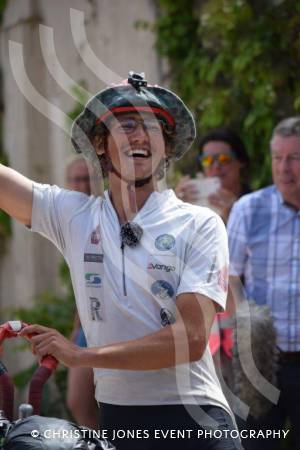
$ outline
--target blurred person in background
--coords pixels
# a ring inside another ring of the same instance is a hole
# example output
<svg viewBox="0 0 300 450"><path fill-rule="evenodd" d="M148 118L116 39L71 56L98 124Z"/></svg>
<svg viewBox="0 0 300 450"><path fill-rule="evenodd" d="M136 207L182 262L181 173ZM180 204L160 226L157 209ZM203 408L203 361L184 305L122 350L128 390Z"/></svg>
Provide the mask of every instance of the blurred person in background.
<svg viewBox="0 0 300 450"><path fill-rule="evenodd" d="M67 162L65 172L67 187L68 189L76 191L83 193L87 195L91 195L91 188L89 171L85 160L83 156L79 155L72 155L70 159Z"/></svg>
<svg viewBox="0 0 300 450"><path fill-rule="evenodd" d="M209 204L219 212L225 223L226 223L233 204L238 198L245 194L251 192L248 183L250 160L245 146L239 136L230 129L225 127L221 127L212 130L202 137L199 146L200 151L198 159L205 177L218 177L220 188L214 193L210 194L208 198ZM190 176L185 176L179 182L175 190L178 197L187 202L192 203L197 203L199 199L199 189L197 185L197 180L193 180Z"/></svg>
<svg viewBox="0 0 300 450"><path fill-rule="evenodd" d="M90 427L97 430L98 416L98 408L95 399L95 391L92 368L86 367L73 367L68 369L67 400L67 405L72 415L78 424ZM71 190L80 192L87 195L91 195L91 187L89 170L84 157L80 155L76 155L71 157L66 166L65 172L67 188ZM81 347L86 347L87 345L84 333L81 326L77 311L74 320L74 324L71 339L75 344Z"/></svg>

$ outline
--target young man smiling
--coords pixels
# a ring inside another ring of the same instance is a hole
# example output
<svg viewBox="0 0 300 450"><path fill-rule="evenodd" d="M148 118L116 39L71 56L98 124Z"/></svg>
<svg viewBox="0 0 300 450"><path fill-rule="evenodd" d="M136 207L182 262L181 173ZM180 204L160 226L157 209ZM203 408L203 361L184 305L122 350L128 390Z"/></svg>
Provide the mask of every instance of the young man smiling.
<svg viewBox="0 0 300 450"><path fill-rule="evenodd" d="M62 252L70 267L79 314L89 348L78 348L55 330L38 325L30 325L24 329L23 334L37 333L32 339L33 350L39 357L50 353L66 365L94 367L96 398L100 405L100 426L114 436L117 430L146 430L147 439L118 439L117 449L216 449L241 449L239 440L223 436L221 431L234 429L230 411L215 374L207 340L216 311L224 309L227 293L227 285L224 280L228 261L226 232L222 220L210 210L182 203L170 189L159 193L156 187L171 159L177 160L188 150L195 137L195 126L191 113L175 94L159 86L149 86L143 76L131 72L128 81L121 85L107 88L91 99L73 125L72 139L75 149L94 161L97 154L104 173L108 175L109 189L102 198L73 193L51 186L34 183L8 168L0 167L0 206L14 217L51 240ZM172 439L156 440L156 429L190 429L195 433L184 442ZM159 268L171 265L175 270L166 273ZM213 431L219 431L217 438Z"/></svg>

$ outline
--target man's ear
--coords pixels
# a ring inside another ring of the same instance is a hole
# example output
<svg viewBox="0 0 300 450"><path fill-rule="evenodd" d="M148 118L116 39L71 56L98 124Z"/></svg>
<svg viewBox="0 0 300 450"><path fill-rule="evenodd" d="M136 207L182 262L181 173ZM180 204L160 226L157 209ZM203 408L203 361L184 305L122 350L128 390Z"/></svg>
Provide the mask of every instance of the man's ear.
<svg viewBox="0 0 300 450"><path fill-rule="evenodd" d="M170 161L172 158L172 149L173 151L172 147L169 142L166 142L165 147L165 159Z"/></svg>
<svg viewBox="0 0 300 450"><path fill-rule="evenodd" d="M95 150L98 155L103 155L105 152L105 137L103 136L97 135L93 138L92 143L93 145Z"/></svg>

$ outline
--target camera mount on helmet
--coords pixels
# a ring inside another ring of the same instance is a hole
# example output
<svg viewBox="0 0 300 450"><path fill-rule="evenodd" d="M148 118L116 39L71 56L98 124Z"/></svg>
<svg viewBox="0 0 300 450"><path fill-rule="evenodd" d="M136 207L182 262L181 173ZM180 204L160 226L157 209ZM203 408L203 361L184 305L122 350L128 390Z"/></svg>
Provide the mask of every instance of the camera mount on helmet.
<svg viewBox="0 0 300 450"><path fill-rule="evenodd" d="M131 71L130 70L127 82L133 86L136 90L140 90L141 87L146 87L147 85L147 81L145 78L145 74L144 72L140 73L138 73Z"/></svg>

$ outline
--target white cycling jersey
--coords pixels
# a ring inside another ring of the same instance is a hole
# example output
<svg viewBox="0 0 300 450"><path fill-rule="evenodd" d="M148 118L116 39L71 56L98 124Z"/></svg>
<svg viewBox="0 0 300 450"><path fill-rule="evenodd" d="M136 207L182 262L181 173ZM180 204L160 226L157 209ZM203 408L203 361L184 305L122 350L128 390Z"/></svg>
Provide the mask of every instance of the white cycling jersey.
<svg viewBox="0 0 300 450"><path fill-rule="evenodd" d="M184 203L176 197L173 191L153 192L133 220L144 230L139 246L121 248L120 225L108 192L101 198L61 189L55 186L43 185L35 183L32 220L32 230L40 233L52 241L63 254L70 268L79 315L89 347L100 346L138 338L154 332L176 320L176 297L183 293L198 293L209 297L224 308L227 294L227 278L228 256L226 230L220 217L208 209ZM215 371L208 347L200 361L159 370L142 371L94 369L97 401L106 403L124 405L211 404L219 406L231 412L222 392Z"/></svg>

